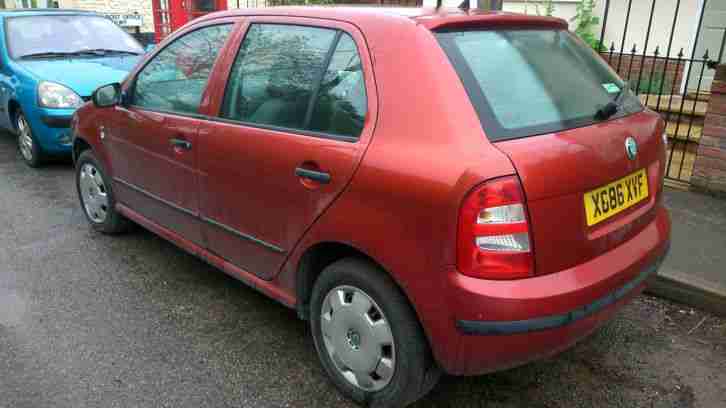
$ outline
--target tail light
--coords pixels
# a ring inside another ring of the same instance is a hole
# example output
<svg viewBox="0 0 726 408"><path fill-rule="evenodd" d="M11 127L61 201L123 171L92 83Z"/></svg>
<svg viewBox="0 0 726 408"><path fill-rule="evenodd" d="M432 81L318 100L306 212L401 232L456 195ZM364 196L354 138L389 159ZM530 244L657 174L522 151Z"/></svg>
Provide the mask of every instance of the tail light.
<svg viewBox="0 0 726 408"><path fill-rule="evenodd" d="M516 279L534 276L534 259L529 225L523 192L519 180L516 176L509 176L488 181L474 189L465 199L460 211L457 242L457 266L459 271L468 276L485 279Z"/></svg>

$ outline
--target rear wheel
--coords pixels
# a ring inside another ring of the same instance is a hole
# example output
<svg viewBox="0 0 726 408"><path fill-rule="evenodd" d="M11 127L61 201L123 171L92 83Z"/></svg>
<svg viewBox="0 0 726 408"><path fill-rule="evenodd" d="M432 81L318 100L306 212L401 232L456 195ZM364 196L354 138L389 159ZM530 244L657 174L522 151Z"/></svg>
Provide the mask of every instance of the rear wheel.
<svg viewBox="0 0 726 408"><path fill-rule="evenodd" d="M22 112L18 112L15 119L18 147L24 162L29 166L35 168L39 167L43 161L43 153L33 134L32 130L28 121Z"/></svg>
<svg viewBox="0 0 726 408"><path fill-rule="evenodd" d="M110 181L104 173L100 165L91 150L85 150L80 155L76 164L76 184L81 205L88 220L94 229L105 233L112 234L123 232L128 229L129 221L115 209L115 200Z"/></svg>
<svg viewBox="0 0 726 408"><path fill-rule="evenodd" d="M430 390L437 382L440 372L434 363L424 335L415 314L390 277L370 262L360 259L348 258L336 262L327 267L318 278L312 293L310 323L317 352L326 371L338 388L351 399L372 406L403 406L417 400Z"/></svg>

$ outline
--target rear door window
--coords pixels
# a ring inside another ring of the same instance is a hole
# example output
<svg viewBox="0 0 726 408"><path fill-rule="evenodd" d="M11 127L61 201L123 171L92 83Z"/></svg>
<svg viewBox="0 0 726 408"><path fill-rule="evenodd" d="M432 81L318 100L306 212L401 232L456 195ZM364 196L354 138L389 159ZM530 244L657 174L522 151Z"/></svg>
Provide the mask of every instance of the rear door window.
<svg viewBox="0 0 726 408"><path fill-rule="evenodd" d="M303 129L309 102L326 62L326 57L337 32L331 29L288 25L266 24L253 24L249 28L232 70L226 92L222 110L222 117L238 121L278 127Z"/></svg>
<svg viewBox="0 0 726 408"><path fill-rule="evenodd" d="M609 66L588 47L564 30L472 30L440 32L437 37L461 79L489 138L495 141L553 132L590 125L595 122L595 114L598 109L614 99L625 84ZM643 110L638 98L626 89L621 109L615 118Z"/></svg>
<svg viewBox="0 0 726 408"><path fill-rule="evenodd" d="M365 117L367 112L367 99L363 74L360 57L353 39L347 34L342 34L328 67L322 79L317 97L311 113L308 129L326 133L345 136L358 137L362 131Z"/></svg>
<svg viewBox="0 0 726 408"><path fill-rule="evenodd" d="M307 131L352 140L360 136L367 111L367 101L364 78L359 53L352 37L346 33L331 28L277 24L265 24L255 23L250 26L231 71L221 110L221 118L248 124Z"/></svg>

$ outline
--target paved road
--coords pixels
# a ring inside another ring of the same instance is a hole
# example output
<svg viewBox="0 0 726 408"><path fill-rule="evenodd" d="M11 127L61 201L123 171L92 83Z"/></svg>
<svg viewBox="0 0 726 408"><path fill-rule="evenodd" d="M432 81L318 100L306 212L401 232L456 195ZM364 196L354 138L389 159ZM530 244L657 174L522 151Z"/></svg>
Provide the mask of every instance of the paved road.
<svg viewBox="0 0 726 408"><path fill-rule="evenodd" d="M726 260L726 200L716 198L693 192L669 189L664 196L664 201L671 211L672 219L678 221L673 223L670 255L659 272L660 279L652 288L653 293L663 297L701 308L726 318L726 273L724 273Z"/></svg>
<svg viewBox="0 0 726 408"><path fill-rule="evenodd" d="M322 374L305 324L287 309L141 229L121 237L108 237L90 231L77 204L70 163L60 163L35 171L21 164L11 137L0 133L0 408L91 407L232 407L245 406L344 407L352 405L341 399ZM493 375L468 378L447 377L418 407L722 407L726 406L726 321L649 297L641 297L593 336L559 357Z"/></svg>

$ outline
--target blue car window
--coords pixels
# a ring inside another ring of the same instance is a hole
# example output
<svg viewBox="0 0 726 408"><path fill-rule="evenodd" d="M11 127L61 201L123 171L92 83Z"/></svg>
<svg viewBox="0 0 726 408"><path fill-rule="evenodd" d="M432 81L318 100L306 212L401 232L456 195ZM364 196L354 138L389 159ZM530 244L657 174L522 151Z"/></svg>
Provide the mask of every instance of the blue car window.
<svg viewBox="0 0 726 408"><path fill-rule="evenodd" d="M137 54L143 54L144 50L136 40L107 18L95 15L40 15L36 16L11 17L6 19L6 39L10 56L14 59L18 59L34 57L62 57L66 54L80 54L93 51L99 54L113 52L121 52Z"/></svg>

